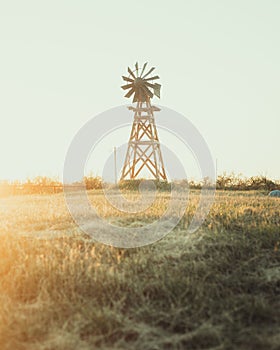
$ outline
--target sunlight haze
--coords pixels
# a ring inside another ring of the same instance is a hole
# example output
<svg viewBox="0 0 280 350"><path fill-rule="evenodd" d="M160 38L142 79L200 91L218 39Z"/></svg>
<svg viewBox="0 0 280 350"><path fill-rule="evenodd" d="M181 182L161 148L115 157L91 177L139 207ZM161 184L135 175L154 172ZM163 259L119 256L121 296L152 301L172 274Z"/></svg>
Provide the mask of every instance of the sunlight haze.
<svg viewBox="0 0 280 350"><path fill-rule="evenodd" d="M204 137L218 166L218 173L234 171L249 176L262 174L275 179L280 179L279 149L280 143L279 99L280 85L280 1L178 1L84 1L20 1L0 2L0 91L1 95L0 112L1 118L0 141L1 162L0 179L21 179L43 175L61 177L65 155L71 141L79 129L93 116L113 107L131 103L124 95L121 76L126 75L128 66L133 66L137 60L141 67L146 60L150 66L155 66L162 85L161 99L154 98L153 103L171 108L187 117L196 127ZM112 144L104 143L104 150L99 148L96 163L86 165L96 175L102 173L102 160L109 156L118 140L113 138ZM119 144L128 140L129 129L119 135ZM196 171L190 163L189 177L197 176ZM178 142L178 155L184 158L184 151ZM160 139L167 137L159 132ZM182 162L187 166L185 158Z"/></svg>

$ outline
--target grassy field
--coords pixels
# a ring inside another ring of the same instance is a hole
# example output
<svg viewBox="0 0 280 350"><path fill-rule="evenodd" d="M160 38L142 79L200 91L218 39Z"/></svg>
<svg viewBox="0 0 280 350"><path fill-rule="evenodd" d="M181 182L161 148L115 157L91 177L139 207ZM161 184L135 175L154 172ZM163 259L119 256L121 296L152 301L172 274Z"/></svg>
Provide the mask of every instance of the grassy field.
<svg viewBox="0 0 280 350"><path fill-rule="evenodd" d="M258 192L218 192L210 213L202 227L194 234L187 234L187 227L198 201L199 192L194 191L185 215L174 231L158 242L147 247L131 249L117 249L94 242L75 225L66 208L63 194L9 197L0 200L0 241L0 350L58 350L127 349L131 350L192 349L280 349L280 199L268 197ZM121 215L107 206L102 194L90 192L90 198L99 207L100 215L126 226L134 225L133 221L150 222L160 215L168 198L162 193L156 208L137 215Z"/></svg>

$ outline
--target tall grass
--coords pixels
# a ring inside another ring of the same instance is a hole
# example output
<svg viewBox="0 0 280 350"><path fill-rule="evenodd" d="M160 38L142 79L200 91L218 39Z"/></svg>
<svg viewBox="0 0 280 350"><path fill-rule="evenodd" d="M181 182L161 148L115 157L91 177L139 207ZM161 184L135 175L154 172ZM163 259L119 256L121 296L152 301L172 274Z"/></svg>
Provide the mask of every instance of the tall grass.
<svg viewBox="0 0 280 350"><path fill-rule="evenodd" d="M0 200L1 230L0 259L0 350L41 350L142 349L148 350L167 349L279 349L280 339L280 244L279 225L280 199L269 198L258 193L219 192L208 218L198 232L189 236L186 230L198 202L199 192L193 191L185 215L174 231L159 242L147 247L127 250L114 248L94 242L76 227L67 210L61 194L46 196L35 195L12 197ZM133 225L133 220L148 222L160 216L165 203L168 199L165 194L160 194L156 208L136 215L118 213L110 207L100 193L90 192L89 196L98 208L100 215L123 225Z"/></svg>

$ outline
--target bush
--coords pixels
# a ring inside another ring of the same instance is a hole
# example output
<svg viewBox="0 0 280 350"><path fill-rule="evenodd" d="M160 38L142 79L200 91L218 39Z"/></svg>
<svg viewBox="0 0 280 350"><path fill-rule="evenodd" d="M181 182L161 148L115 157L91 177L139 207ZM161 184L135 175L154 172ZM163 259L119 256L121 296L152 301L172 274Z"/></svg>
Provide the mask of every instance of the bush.
<svg viewBox="0 0 280 350"><path fill-rule="evenodd" d="M102 189L102 179L99 177L89 176L85 176L83 179L84 184L85 182L86 188L87 190L98 189Z"/></svg>
<svg viewBox="0 0 280 350"><path fill-rule="evenodd" d="M162 191L170 191L171 189L171 183L170 183L166 181L154 180L136 179L134 180L123 180L118 183L118 185L121 190L138 191L139 191L139 187L141 182L144 181L148 183L151 182L155 185L157 190Z"/></svg>

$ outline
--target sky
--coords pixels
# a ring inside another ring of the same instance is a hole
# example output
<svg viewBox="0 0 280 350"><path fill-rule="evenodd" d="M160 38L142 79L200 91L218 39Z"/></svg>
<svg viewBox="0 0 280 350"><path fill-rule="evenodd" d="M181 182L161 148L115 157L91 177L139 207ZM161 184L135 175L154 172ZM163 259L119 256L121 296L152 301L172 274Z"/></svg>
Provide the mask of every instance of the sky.
<svg viewBox="0 0 280 350"><path fill-rule="evenodd" d="M1 120L0 137L0 179L22 179L43 175L61 177L66 152L74 136L90 118L114 107L131 103L124 96L121 76L127 73L127 66L133 66L137 60L140 66L147 60L150 66L155 66L162 85L161 100L154 98L153 103L168 107L182 114L192 122L206 141L218 168L218 173L229 172L241 173L246 176L265 175L274 179L280 179L279 147L280 143L279 99L280 83L280 2L271 0L210 0L136 1L128 0L112 1L79 0L19 1L0 1L0 116ZM130 130L126 129L106 142L102 140L95 156L87 169L98 175L102 174L102 163L110 154L114 146L127 142ZM188 168L188 157L184 158L183 146L177 145L177 151ZM196 171L190 163L188 171L190 177L196 176ZM164 133L159 131L160 139L166 140Z"/></svg>

